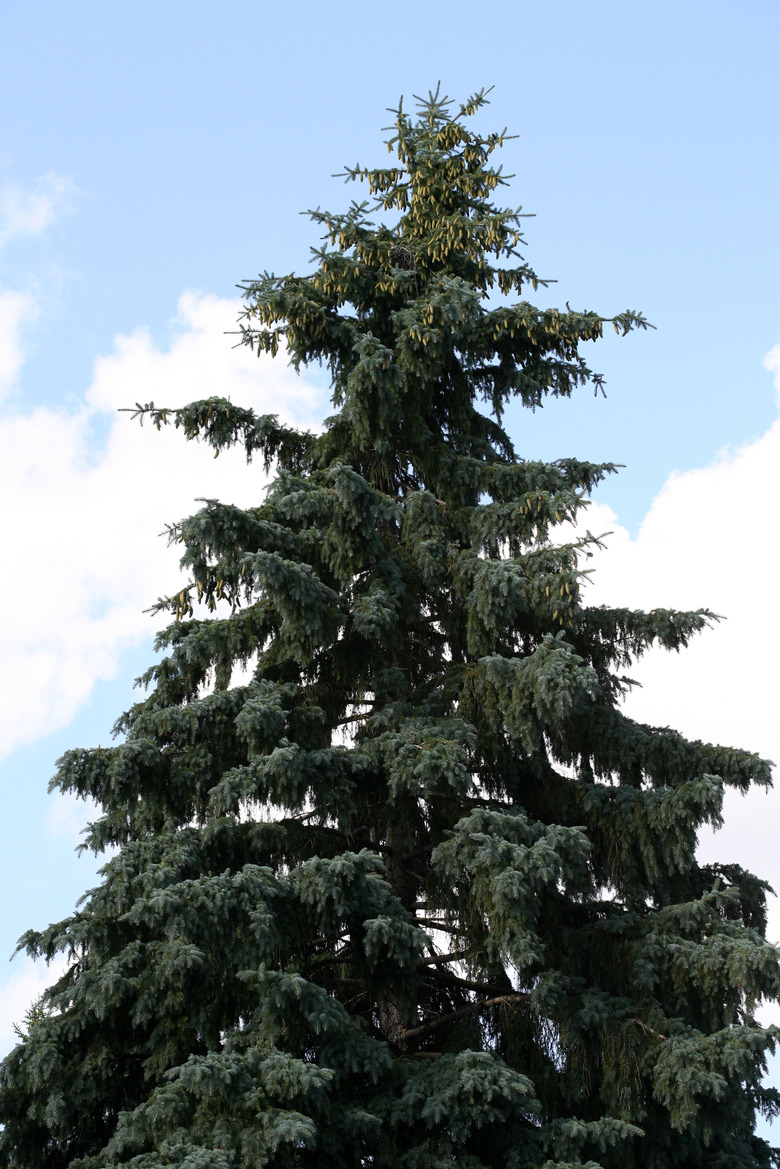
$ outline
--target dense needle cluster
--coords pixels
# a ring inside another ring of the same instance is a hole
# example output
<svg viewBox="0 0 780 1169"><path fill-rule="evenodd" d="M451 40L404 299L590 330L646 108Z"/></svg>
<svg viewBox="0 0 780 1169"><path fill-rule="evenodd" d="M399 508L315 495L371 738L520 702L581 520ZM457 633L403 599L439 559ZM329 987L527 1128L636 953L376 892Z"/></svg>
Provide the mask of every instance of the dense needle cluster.
<svg viewBox="0 0 780 1169"><path fill-rule="evenodd" d="M765 942L765 884L736 866L696 863L697 829L719 820L724 787L770 783L769 766L755 756L635 723L620 710L626 667L654 642L676 651L707 624L708 614L587 607L581 594L592 536L570 536L590 491L613 467L565 459L552 464L520 458L500 420L511 397L532 408L598 380L579 351L608 324L623 334L646 323L639 314L542 310L521 297L539 281L520 255L519 215L491 201L504 180L492 159L503 138L469 129L484 92L457 109L434 93L414 117L397 110L390 168L347 171L371 196L342 214L311 213L326 235L308 276L262 277L247 286L243 340L262 351L329 368L337 412L314 437L215 397L175 411L143 405L137 413L222 449L240 443L276 474L254 509L212 501L172 529L192 583L160 604L172 614L160 643L167 655L144 676L148 695L120 719L118 746L67 752L53 783L101 805L87 847L115 850L97 887L69 919L22 940L32 955L68 954L71 968L32 1014L0 1073L0 1164L11 1169L163 1169L315 1169L597 1169L758 1169L773 1162L767 1145L752 1134L757 1110L772 1113L778 1097L760 1081L776 1033L755 1023L756 1004L780 992L777 951Z"/></svg>

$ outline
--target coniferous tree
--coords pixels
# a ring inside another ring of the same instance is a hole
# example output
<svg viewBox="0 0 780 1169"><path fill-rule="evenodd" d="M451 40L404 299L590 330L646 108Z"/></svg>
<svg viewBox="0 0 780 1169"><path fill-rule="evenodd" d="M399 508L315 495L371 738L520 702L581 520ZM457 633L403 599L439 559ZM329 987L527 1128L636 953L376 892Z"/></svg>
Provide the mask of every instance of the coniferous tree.
<svg viewBox="0 0 780 1169"><path fill-rule="evenodd" d="M456 111L434 94L413 119L398 108L389 169L350 169L372 196L342 214L312 213L327 238L309 276L263 277L248 285L244 339L258 349L329 367L337 412L314 437L215 397L175 411L144 405L138 413L223 449L237 443L277 471L267 494L248 510L213 501L172 529L193 583L160 604L173 616L159 643L168 653L144 678L149 693L120 720L117 747L67 752L53 784L97 801L102 813L86 833L90 849L116 848L101 881L70 919L22 939L32 955L68 954L72 965L29 1018L0 1075L0 1164L17 1169L312 1167L435 1169L597 1169L754 1169L772 1164L771 1150L753 1134L756 1111L773 1112L778 1096L760 1085L775 1033L756 1024L756 1003L779 994L777 952L765 942L765 884L734 865L700 865L694 856L699 825L719 822L723 787L770 783L769 765L749 753L687 741L677 732L640 725L620 711L627 665L653 643L679 650L709 614L586 607L581 593L592 536L563 537L610 465L522 460L500 422L509 398L532 408L597 380L578 351L609 322L595 312L543 310L518 297L538 280L519 254L519 214L491 202L503 179L492 159L503 135L474 133L468 120L486 101L482 92ZM629 311L608 320L621 334L646 323Z"/></svg>

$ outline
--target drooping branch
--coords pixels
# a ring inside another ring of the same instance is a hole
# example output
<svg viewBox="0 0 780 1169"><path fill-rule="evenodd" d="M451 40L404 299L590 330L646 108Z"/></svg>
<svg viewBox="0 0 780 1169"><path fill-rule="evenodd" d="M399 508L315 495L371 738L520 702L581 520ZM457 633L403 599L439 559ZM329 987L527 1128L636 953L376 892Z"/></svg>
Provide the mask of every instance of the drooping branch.
<svg viewBox="0 0 780 1169"><path fill-rule="evenodd" d="M437 970L432 972L432 979L437 980L426 984L441 987L442 982L445 986L467 990L477 991L488 994L492 993L499 995L506 994L509 988L500 986L495 983L487 983L461 978L445 970Z"/></svg>
<svg viewBox="0 0 780 1169"><path fill-rule="evenodd" d="M472 1003L447 1014L438 1017L416 1027L403 1031L398 1038L404 1041L427 1034L471 1014L479 1013L495 1005L507 1005L514 1002L529 1001L526 993L516 992L512 994L497 996L493 998Z"/></svg>
<svg viewBox="0 0 780 1169"><path fill-rule="evenodd" d="M416 920L417 924L426 925L438 930L456 935L462 935L467 932L464 928L449 925L435 919L424 917L418 917Z"/></svg>
<svg viewBox="0 0 780 1169"><path fill-rule="evenodd" d="M420 959L417 964L420 967L436 965L442 965L457 961L467 957L470 952L469 950L461 950L441 955L437 955L427 958Z"/></svg>

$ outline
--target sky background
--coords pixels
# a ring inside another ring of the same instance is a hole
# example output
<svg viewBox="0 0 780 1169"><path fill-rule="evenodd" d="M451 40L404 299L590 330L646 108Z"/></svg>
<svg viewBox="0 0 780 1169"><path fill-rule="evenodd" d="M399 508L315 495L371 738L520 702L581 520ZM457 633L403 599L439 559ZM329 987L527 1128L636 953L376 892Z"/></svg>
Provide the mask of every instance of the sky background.
<svg viewBox="0 0 780 1169"><path fill-rule="evenodd" d="M626 466L599 489L587 523L593 532L613 532L594 565L593 601L639 606L709 607L727 618L682 655L650 655L633 673L643 684L628 706L638 717L780 760L777 473L780 462L780 158L777 66L780 8L775 2L718 3L496 2L489 6L404 0L382 7L350 2L222 5L173 1L112 5L76 2L0 6L0 504L5 557L0 582L0 892L0 960L10 954L20 933L65 916L96 878L99 861L73 852L88 811L45 790L58 756L69 747L108 743L115 718L132 700L132 681L150 663L154 621L142 611L177 583L176 557L157 534L208 495L246 504L257 501L265 476L233 455L217 460L173 433L157 434L116 411L140 400L175 406L214 393L312 427L329 412L327 385L317 370L298 377L282 364L232 348L237 282L261 271L305 271L319 236L301 211L319 206L338 211L361 192L332 176L347 164L386 164L387 108L437 85L460 101L482 86L496 86L478 124L515 133L501 159L512 180L502 199L527 211L526 255L540 276L557 279L537 300L612 313L631 307L644 311L656 330L585 348L591 364L606 375L607 399L588 392L533 414L511 408L506 421L522 457L608 459ZM726 800L726 827L701 842L703 856L742 862L780 888L779 793ZM44 983L47 973L19 958L0 969L0 1055L13 1044L12 1026ZM773 901L769 935L780 942L780 912Z"/></svg>

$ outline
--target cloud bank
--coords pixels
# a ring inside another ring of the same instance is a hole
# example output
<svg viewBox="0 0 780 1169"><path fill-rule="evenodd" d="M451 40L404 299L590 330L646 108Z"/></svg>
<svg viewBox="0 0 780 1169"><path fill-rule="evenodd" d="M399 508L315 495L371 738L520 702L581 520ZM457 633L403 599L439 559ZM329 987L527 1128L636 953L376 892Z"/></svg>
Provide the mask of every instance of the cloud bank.
<svg viewBox="0 0 780 1169"><path fill-rule="evenodd" d="M216 394L295 423L313 425L323 413L319 393L278 359L254 356L246 349L233 350L223 332L235 327L239 302L187 295L180 300L175 335L168 349L157 349L144 329L117 338L113 354L96 361L93 381L78 412L72 413L47 408L5 415L0 421L0 479L7 570L0 576L0 611L4 619L4 670L0 676L0 757L46 733L68 724L98 681L115 677L122 651L151 635L156 625L144 611L160 594L174 591L179 580L178 553L158 537L167 522L177 521L197 508L195 498L214 496L243 505L259 501L266 476L237 449L213 459L213 453L170 428L157 432L116 411L141 400L172 406Z"/></svg>
<svg viewBox="0 0 780 1169"><path fill-rule="evenodd" d="M21 340L21 332L23 325L31 321L38 312L33 297L24 292L16 290L0 290L0 401L16 384L23 363L24 355Z"/></svg>
<svg viewBox="0 0 780 1169"><path fill-rule="evenodd" d="M634 717L653 725L674 727L689 737L744 748L780 764L779 670L780 636L775 589L780 573L780 549L774 503L780 459L780 417L758 440L721 454L710 466L669 476L633 540L609 509L595 504L588 514L587 525L593 532L612 530L604 551L595 554L593 583L587 595L590 602L644 608L710 609L722 617L715 627L700 634L681 654L652 651L629 671L641 685L627 700L626 709ZM725 827L702 837L700 852L705 859L738 862L768 880L780 893L780 862L776 842L780 813L780 787L767 794L759 789L744 797L729 791L724 805ZM770 937L780 943L780 907L774 898L770 904ZM780 390L780 345L764 359Z"/></svg>

